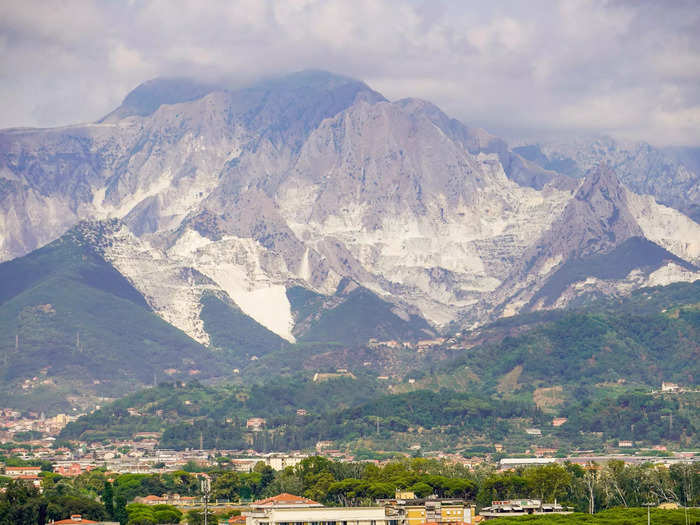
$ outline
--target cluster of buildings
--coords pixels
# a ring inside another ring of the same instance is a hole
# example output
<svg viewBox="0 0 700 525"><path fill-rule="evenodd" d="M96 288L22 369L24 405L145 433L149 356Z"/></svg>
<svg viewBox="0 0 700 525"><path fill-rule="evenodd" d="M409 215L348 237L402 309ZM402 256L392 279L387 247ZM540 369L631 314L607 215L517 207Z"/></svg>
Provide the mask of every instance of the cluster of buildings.
<svg viewBox="0 0 700 525"><path fill-rule="evenodd" d="M542 514L569 514L572 510L555 503L545 503L534 499L520 500L496 501L477 514L474 503L458 498L440 498L433 496L426 498L417 498L413 492L397 491L394 498L377 500L373 507L327 507L308 498L286 493L256 501L237 508L243 511L241 516L234 516L227 522L231 525L460 525L473 524L493 518L513 515ZM135 500L146 505L170 504L183 509L204 504L202 499L175 495L149 496Z"/></svg>
<svg viewBox="0 0 700 525"><path fill-rule="evenodd" d="M430 497L426 498L418 498L411 492L397 491L394 498L376 501L376 507L326 507L310 499L286 493L252 503L244 513L245 525L436 525L454 525L475 524L492 518L533 514L570 514L572 510L555 503L544 503L539 500L521 500L497 501L477 514L475 506L470 502L462 499Z"/></svg>
<svg viewBox="0 0 700 525"><path fill-rule="evenodd" d="M35 446L50 445L54 438L68 423L77 419L80 415L59 414L53 417L48 418L42 413L30 412L23 414L16 410L9 408L0 408L0 443L17 442L16 435L29 432L37 432L42 434L41 439L29 440Z"/></svg>
<svg viewBox="0 0 700 525"><path fill-rule="evenodd" d="M621 461L627 465L640 465L648 463L652 463L658 465L663 465L668 467L675 464L700 462L700 458L694 452L680 452L670 456L657 456L622 454L612 454L598 455L590 454L570 456L558 458L552 457L528 457L502 458L499 462L500 470L510 470L520 467L535 466L556 463L562 464L566 462L580 465L585 467L592 465L602 465L611 460Z"/></svg>
<svg viewBox="0 0 700 525"><path fill-rule="evenodd" d="M7 451L25 460L43 460L52 462L54 472L70 477L77 476L98 467L106 468L109 472L122 473L158 473L177 470L192 462L205 467L217 466L216 457L226 457L226 467L241 472L251 472L257 463L261 462L276 470L282 470L290 466L294 466L309 456L300 452L260 454L254 451L220 450L186 450L182 451L154 448L153 444L140 441L125 440L111 443L107 445L99 443L85 444L73 450L65 448L19 448Z"/></svg>
<svg viewBox="0 0 700 525"><path fill-rule="evenodd" d="M38 488L41 488L41 479L39 475L41 471L41 467L27 466L19 466L15 467L11 466L6 466L4 469L4 476L16 480L22 480Z"/></svg>

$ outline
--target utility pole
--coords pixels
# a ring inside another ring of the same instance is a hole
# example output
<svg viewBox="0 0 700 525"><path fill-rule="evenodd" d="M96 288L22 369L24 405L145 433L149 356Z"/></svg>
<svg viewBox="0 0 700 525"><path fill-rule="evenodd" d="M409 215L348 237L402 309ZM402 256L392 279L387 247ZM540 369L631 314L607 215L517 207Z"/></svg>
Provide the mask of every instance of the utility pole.
<svg viewBox="0 0 700 525"><path fill-rule="evenodd" d="M204 498L204 525L208 525L208 498L210 493L211 487L211 483L210 479L207 475L206 477L201 478L200 485Z"/></svg>
<svg viewBox="0 0 700 525"><path fill-rule="evenodd" d="M651 524L650 519L650 507L654 505L654 503L644 503L641 505L647 507L647 525L649 525Z"/></svg>

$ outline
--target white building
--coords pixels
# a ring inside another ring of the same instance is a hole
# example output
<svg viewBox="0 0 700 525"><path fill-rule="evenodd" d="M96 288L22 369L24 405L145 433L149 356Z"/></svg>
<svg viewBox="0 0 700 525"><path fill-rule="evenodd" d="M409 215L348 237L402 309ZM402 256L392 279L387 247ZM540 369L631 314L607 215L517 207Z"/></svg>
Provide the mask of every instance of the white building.
<svg viewBox="0 0 700 525"><path fill-rule="evenodd" d="M296 525L300 524L315 525L398 525L398 520L386 516L385 508L381 507L322 507L270 508L255 509L244 513L246 520L246 525Z"/></svg>
<svg viewBox="0 0 700 525"><path fill-rule="evenodd" d="M289 494L280 494L280 495L251 503L251 510L243 514L246 518L246 525L387 525L399 525L395 518L387 517L385 507L324 507L319 503L309 499Z"/></svg>

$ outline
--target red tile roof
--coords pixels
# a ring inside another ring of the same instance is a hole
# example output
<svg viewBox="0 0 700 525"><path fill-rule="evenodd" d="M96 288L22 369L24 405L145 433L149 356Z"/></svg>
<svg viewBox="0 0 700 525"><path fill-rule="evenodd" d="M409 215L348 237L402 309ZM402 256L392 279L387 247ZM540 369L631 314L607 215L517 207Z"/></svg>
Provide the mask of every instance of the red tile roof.
<svg viewBox="0 0 700 525"><path fill-rule="evenodd" d="M286 506L290 505L309 506L323 506L319 503L307 498L286 493L284 493L254 502L250 505L254 507L269 506Z"/></svg>
<svg viewBox="0 0 700 525"><path fill-rule="evenodd" d="M95 524L99 522L86 519L82 519L80 515L72 515L71 518L58 521L54 521L54 525L60 525L81 524Z"/></svg>

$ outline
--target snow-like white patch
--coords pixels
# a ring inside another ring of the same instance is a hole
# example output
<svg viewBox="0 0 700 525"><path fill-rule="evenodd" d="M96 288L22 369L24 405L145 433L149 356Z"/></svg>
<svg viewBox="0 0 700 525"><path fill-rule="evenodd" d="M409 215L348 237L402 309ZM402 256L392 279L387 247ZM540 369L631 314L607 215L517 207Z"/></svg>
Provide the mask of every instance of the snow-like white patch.
<svg viewBox="0 0 700 525"><path fill-rule="evenodd" d="M138 189L128 197L122 200L119 206L114 207L112 216L123 217L129 213L136 206L146 199L157 195L164 191L171 186L171 174L166 172L153 183L146 188L140 188Z"/></svg>
<svg viewBox="0 0 700 525"><path fill-rule="evenodd" d="M528 302L520 299L515 299L506 305L503 310L501 317L510 317L518 314L524 305L525 306Z"/></svg>
<svg viewBox="0 0 700 525"><path fill-rule="evenodd" d="M204 290L216 290L211 285L196 282L190 270L174 258L169 258L146 242L136 237L124 227L113 235L113 244L106 248L105 258L141 292L156 314L169 323L178 328L200 343L208 345L210 341L200 316L202 307L201 298Z"/></svg>
<svg viewBox="0 0 700 525"><path fill-rule="evenodd" d="M312 275L309 260L309 247L307 247L304 252L304 254L302 257L298 274L299 278L306 280L304 281L309 281Z"/></svg>
<svg viewBox="0 0 700 525"><path fill-rule="evenodd" d="M103 219L108 217L105 207L104 203L107 187L103 187L93 191L92 205L95 210L95 216L99 219Z"/></svg>
<svg viewBox="0 0 700 525"><path fill-rule="evenodd" d="M696 264L700 264L700 226L687 216L672 208L658 204L652 196L640 196L628 191L627 193L630 210L647 238L653 241L684 260L690 261Z"/></svg>
<svg viewBox="0 0 700 525"><path fill-rule="evenodd" d="M198 232L188 227L183 234L178 238L176 242L168 251L168 255L172 257L183 257L192 256L197 251L212 243L210 239L204 237Z"/></svg>
<svg viewBox="0 0 700 525"><path fill-rule="evenodd" d="M292 331L294 324L290 304L286 294L286 287L282 285L269 284L258 287L253 286L249 287L246 272L239 266L225 264L217 267L203 267L202 271L219 285L244 312L266 328L283 338L291 342L295 341Z"/></svg>
<svg viewBox="0 0 700 525"><path fill-rule="evenodd" d="M183 266L194 268L215 282L243 312L271 331L291 342L295 341L292 331L294 324L290 304L286 295L285 282L289 272L281 259L266 258L266 249L253 239L227 236L218 241L212 241L203 237L189 228L167 253L171 260L176 260ZM265 257L265 267L260 262Z"/></svg>
<svg viewBox="0 0 700 525"><path fill-rule="evenodd" d="M547 259L542 265L539 271L539 275L543 276L547 275L550 271L561 263L563 259L563 255L559 254L557 256Z"/></svg>
<svg viewBox="0 0 700 525"><path fill-rule="evenodd" d="M700 279L700 272L694 272L686 269L674 263L668 263L668 264L658 269L649 275L645 286L664 286L676 282L693 282L696 280Z"/></svg>

